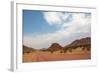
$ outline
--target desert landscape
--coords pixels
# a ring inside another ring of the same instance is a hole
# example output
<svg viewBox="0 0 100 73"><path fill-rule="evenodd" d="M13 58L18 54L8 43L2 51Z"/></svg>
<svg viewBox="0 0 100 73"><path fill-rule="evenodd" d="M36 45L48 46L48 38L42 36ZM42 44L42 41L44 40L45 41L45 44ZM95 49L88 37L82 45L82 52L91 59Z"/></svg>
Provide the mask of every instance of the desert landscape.
<svg viewBox="0 0 100 73"><path fill-rule="evenodd" d="M62 61L67 60L65 61L70 60L82 60L91 59L91 38L89 37L84 37L86 38L77 39L73 41L69 44L64 46L62 46L58 43L53 43L49 46L48 47L48 48L37 49L28 47L24 45L23 46L23 62L26 63L31 62L35 62L50 61Z"/></svg>

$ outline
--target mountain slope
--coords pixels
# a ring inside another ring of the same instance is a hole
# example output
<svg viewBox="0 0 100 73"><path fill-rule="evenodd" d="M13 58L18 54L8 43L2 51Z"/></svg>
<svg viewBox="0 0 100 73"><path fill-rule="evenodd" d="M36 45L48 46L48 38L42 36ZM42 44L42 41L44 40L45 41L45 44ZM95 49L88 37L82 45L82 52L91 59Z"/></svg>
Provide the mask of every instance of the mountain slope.
<svg viewBox="0 0 100 73"><path fill-rule="evenodd" d="M86 38L79 39L74 41L70 44L65 46L64 48L68 48L75 47L87 46L91 46L91 38L90 37L86 37Z"/></svg>
<svg viewBox="0 0 100 73"><path fill-rule="evenodd" d="M26 53L30 53L36 49L30 48L28 47L23 45L23 54Z"/></svg>

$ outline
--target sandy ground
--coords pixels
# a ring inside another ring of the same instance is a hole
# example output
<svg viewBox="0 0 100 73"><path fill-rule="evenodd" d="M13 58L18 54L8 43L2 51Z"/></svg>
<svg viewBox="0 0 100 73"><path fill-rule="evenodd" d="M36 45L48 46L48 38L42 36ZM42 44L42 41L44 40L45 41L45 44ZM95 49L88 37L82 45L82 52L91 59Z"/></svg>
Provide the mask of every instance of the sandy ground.
<svg viewBox="0 0 100 73"><path fill-rule="evenodd" d="M28 62L35 62L48 61L55 61L68 60L78 60L91 59L91 55L90 51L74 51L73 49L73 52L60 53L60 51L57 51L53 53L49 52L37 51L30 53L25 53L23 56L23 62L27 63Z"/></svg>

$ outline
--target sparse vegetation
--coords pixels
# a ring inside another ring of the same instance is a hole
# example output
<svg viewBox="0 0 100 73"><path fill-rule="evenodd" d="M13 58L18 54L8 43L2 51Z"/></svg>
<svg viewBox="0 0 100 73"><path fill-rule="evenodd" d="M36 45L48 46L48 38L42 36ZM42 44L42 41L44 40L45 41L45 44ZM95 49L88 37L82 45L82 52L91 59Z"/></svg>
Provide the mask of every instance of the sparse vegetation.
<svg viewBox="0 0 100 73"><path fill-rule="evenodd" d="M39 58L43 58L43 60L43 61L48 60L46 61L53 60L57 60L55 59L59 60L61 58L65 60L66 59L70 59L68 60L73 59L74 59L75 56L77 60L78 59L81 59L79 58L83 59L82 58L85 59L90 59L91 55L90 57L91 53L90 55L91 51L90 52L91 49L90 38L82 38L84 39L77 40L68 45L64 47L63 47L57 43L50 44L52 45L48 48L46 50L45 48L40 50L37 50L29 47L23 46L23 62L25 62L30 61L28 62L36 61L40 59L41 62L42 59ZM79 56L80 54L80 56L81 57L77 56L77 52ZM80 53L83 52L83 54ZM34 60L33 58L34 55ZM37 59L38 57L39 59ZM87 51L89 52L86 52ZM41 55L43 56L40 56Z"/></svg>
<svg viewBox="0 0 100 73"><path fill-rule="evenodd" d="M51 54L52 53L55 51L51 50Z"/></svg>

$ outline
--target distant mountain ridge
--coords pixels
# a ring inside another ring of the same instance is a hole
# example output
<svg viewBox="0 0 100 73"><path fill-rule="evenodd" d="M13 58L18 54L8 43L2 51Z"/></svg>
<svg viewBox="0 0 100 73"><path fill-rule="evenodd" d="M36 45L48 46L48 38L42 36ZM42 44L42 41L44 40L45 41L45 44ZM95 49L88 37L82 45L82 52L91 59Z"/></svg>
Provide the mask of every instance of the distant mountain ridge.
<svg viewBox="0 0 100 73"><path fill-rule="evenodd" d="M86 38L82 38L74 41L68 45L67 45L63 47L59 44L57 43L52 43L51 46L50 46L46 49L41 49L41 51L52 51L65 50L72 48L83 47L89 48L90 50L91 44L91 37L84 37ZM33 51L37 49L35 49L24 46L23 47L23 53L28 53Z"/></svg>
<svg viewBox="0 0 100 73"><path fill-rule="evenodd" d="M35 50L35 49L28 47L23 45L23 55L25 53L29 53Z"/></svg>
<svg viewBox="0 0 100 73"><path fill-rule="evenodd" d="M91 43L91 38L90 37L86 37L86 38L79 39L74 41L70 44L65 46L66 47L70 47L79 46L90 45Z"/></svg>

